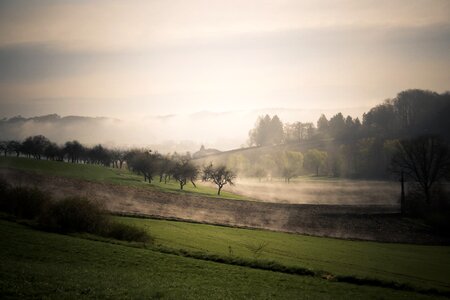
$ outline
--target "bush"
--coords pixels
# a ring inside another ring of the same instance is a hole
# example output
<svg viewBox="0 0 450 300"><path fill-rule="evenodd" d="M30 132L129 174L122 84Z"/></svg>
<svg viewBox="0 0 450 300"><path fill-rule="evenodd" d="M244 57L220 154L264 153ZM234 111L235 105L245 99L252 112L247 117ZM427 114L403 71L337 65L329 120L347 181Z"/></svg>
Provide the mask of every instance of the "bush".
<svg viewBox="0 0 450 300"><path fill-rule="evenodd" d="M51 201L51 197L45 193L35 188L21 187L12 187L7 184L0 183L0 191L1 195L0 208L2 211L20 218L29 219L34 219L43 213Z"/></svg>
<svg viewBox="0 0 450 300"><path fill-rule="evenodd" d="M147 242L151 242L151 237L147 233L147 232L142 229L121 223L115 222L110 222L107 227L107 231L102 233L103 236L112 238L120 240L131 241L142 242L146 243Z"/></svg>
<svg viewBox="0 0 450 300"><path fill-rule="evenodd" d="M90 201L86 198L74 197L66 198L59 201L52 201L51 197L45 193L35 188L19 187L12 187L4 180L0 179L0 210L15 217L32 220L37 218L37 223L40 228L51 231L62 233L84 232L125 241L148 242L152 241L151 237L144 230L128 225L113 221L106 213L103 208L99 203Z"/></svg>
<svg viewBox="0 0 450 300"><path fill-rule="evenodd" d="M77 232L98 233L103 229L108 220L99 204L92 202L85 198L76 197L72 197L51 203L46 212L41 215L38 221L40 226L48 230L65 233Z"/></svg>
<svg viewBox="0 0 450 300"><path fill-rule="evenodd" d="M144 230L128 225L116 222L111 220L99 203L89 201L88 199L76 197L71 197L51 204L48 209L39 219L39 225L47 230L63 233L84 232L125 241L146 242L151 242L151 237Z"/></svg>

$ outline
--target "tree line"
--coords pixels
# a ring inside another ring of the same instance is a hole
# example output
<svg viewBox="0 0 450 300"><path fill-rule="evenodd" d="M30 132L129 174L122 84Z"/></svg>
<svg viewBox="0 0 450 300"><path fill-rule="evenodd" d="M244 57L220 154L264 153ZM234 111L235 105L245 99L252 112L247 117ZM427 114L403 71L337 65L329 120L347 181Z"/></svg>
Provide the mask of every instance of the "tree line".
<svg viewBox="0 0 450 300"><path fill-rule="evenodd" d="M450 112L450 92L439 94L434 92L415 89L401 92L393 99L389 99L371 109L363 115L362 120L338 113L329 118L322 114L315 124L307 122L282 123L278 116L271 117L267 115L259 117L253 129L249 132L249 145L258 146L265 146L282 145L294 150L296 145L313 145L316 150L326 152L326 155L321 155L320 163L316 163L317 168L316 173L335 177L356 178L386 178L389 174L389 166L392 158L396 151L398 142L426 135L436 135L448 142L450 138L450 120L448 116ZM317 159L319 155L314 155Z"/></svg>
<svg viewBox="0 0 450 300"><path fill-rule="evenodd" d="M315 124L311 122L297 122L283 124L276 114L272 118L268 115L259 117L254 128L250 130L248 142L250 146L264 146L284 144L314 140L332 139L342 143L351 143L358 140L370 138L387 139L405 139L423 135L438 135L448 140L450 139L450 132L446 129L450 128L450 120L448 116L450 112L450 91L440 94L430 91L414 89L400 92L395 98L386 100L363 114L362 121L357 118L346 116L339 112L328 119L325 114L321 115Z"/></svg>
<svg viewBox="0 0 450 300"><path fill-rule="evenodd" d="M51 141L43 135L29 136L22 142L13 140L9 141L0 141L0 150L4 156L13 155L17 157L22 156L29 158L40 159L72 163L91 164L101 165L106 167L119 168L123 168L124 166L135 173L143 176L144 181L151 183L156 179L167 184L170 180L174 180L178 182L181 191L189 181L196 188L195 181L199 179L217 184L219 196L224 185L229 184L233 185L236 174L224 166L220 165L215 166L212 164L201 167L197 166L192 160L190 153L182 154L175 153L165 155L146 149L131 149L127 150L119 149L109 149L99 144L92 147L88 147L75 140L66 142L64 145L59 145Z"/></svg>

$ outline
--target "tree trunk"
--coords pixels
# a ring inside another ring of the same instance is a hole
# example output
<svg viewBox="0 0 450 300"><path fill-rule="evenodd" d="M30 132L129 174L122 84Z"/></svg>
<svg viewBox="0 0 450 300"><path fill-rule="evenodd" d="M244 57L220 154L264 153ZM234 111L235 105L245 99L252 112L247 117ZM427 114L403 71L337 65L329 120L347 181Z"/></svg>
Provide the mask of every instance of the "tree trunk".
<svg viewBox="0 0 450 300"><path fill-rule="evenodd" d="M197 188L197 187L194 181L192 179L190 180L194 187Z"/></svg>
<svg viewBox="0 0 450 300"><path fill-rule="evenodd" d="M220 194L222 187L223 186L219 186L217 195L221 195Z"/></svg>
<svg viewBox="0 0 450 300"><path fill-rule="evenodd" d="M404 173L405 172L401 171L401 204L400 202L401 208L401 214L405 214L405 199L404 182Z"/></svg>

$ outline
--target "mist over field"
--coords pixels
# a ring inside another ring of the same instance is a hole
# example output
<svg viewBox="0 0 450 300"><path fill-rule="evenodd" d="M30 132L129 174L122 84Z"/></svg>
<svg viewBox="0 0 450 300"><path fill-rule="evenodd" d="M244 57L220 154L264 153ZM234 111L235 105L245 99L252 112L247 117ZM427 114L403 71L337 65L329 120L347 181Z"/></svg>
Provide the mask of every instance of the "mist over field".
<svg viewBox="0 0 450 300"><path fill-rule="evenodd" d="M86 0L0 0L0 299L433 299L450 297L450 0L263 0Z"/></svg>
<svg viewBox="0 0 450 300"><path fill-rule="evenodd" d="M248 130L253 127L256 119L262 114L277 114L288 122L295 122L299 117L303 120L312 121L320 116L323 110L268 108L267 109L217 112L208 111L152 116L141 116L134 118L124 116L116 118L112 118L108 116L93 117L83 116L63 116L56 114L24 117L16 116L3 117L0 121L0 135L5 139L22 140L29 136L41 134L58 143L64 143L69 140L77 140L88 145L92 145L100 143L110 147L128 148L135 147L147 147L163 153L172 152L195 152L203 145L223 151L247 146ZM343 109L353 115L362 115L364 107ZM326 109L325 112L334 113L339 110L335 109Z"/></svg>
<svg viewBox="0 0 450 300"><path fill-rule="evenodd" d="M286 184L284 181L278 180L260 182L253 179L241 179L236 182L236 185L231 187L230 191L245 195L260 201L293 204L355 205L392 206L394 210L399 208L399 188L397 183L388 181L338 180L301 180Z"/></svg>

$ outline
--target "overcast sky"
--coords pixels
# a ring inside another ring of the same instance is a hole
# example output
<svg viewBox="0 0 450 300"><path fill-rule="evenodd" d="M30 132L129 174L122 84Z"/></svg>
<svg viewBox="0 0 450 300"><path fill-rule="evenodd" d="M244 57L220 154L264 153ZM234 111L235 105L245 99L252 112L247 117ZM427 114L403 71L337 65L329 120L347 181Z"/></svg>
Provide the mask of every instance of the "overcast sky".
<svg viewBox="0 0 450 300"><path fill-rule="evenodd" d="M194 113L200 111L222 112L274 108L311 110L310 119L316 119L321 108L358 114L405 89L418 88L443 92L450 89L450 0L364 1L359 0L341 1L258 0L152 1L48 1L0 1L0 117L7 117L19 114L29 116L51 113L66 115L106 116L122 118Z"/></svg>

